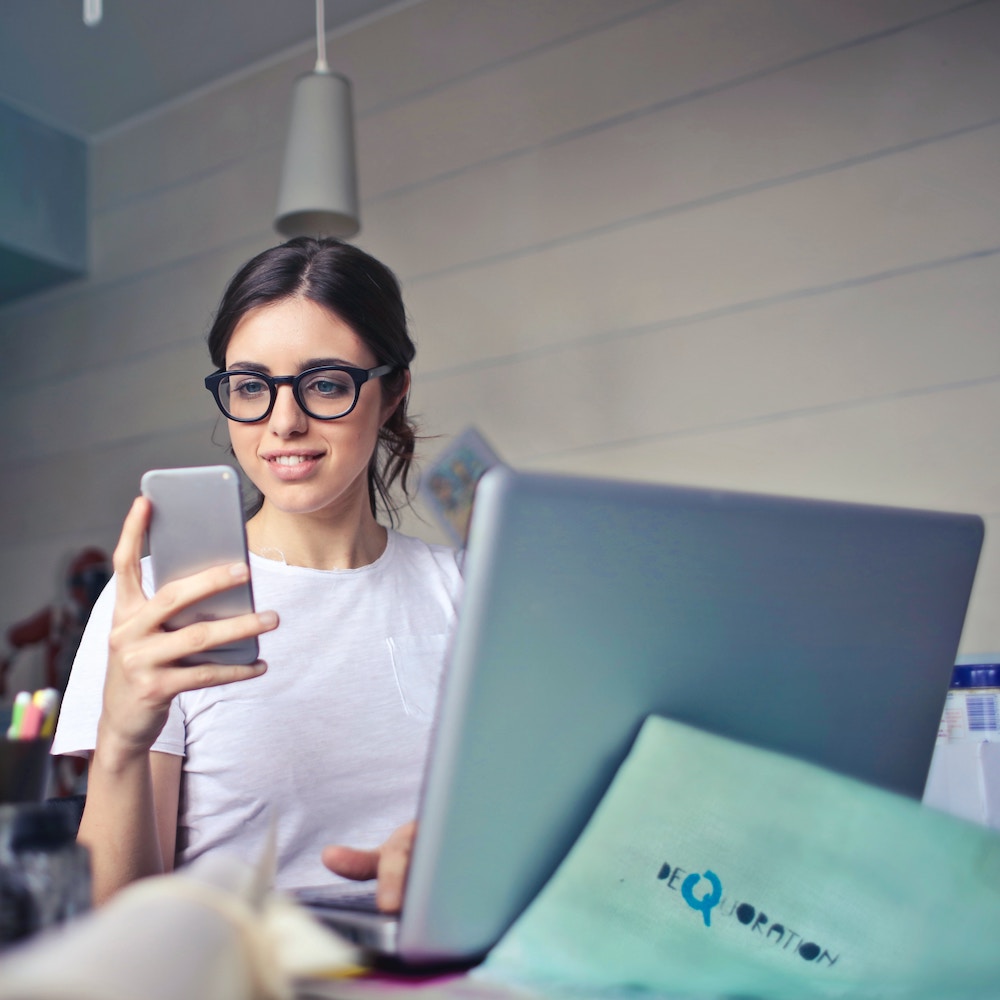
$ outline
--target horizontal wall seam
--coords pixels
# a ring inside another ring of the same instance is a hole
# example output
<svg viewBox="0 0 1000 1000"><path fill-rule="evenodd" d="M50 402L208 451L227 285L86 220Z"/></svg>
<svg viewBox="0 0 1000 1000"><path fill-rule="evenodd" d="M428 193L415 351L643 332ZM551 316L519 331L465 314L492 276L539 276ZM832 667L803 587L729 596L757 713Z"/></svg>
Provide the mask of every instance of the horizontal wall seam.
<svg viewBox="0 0 1000 1000"><path fill-rule="evenodd" d="M718 433L803 419L834 413L841 413L873 408L893 401L924 396L962 392L1000 382L1000 372L992 375L894 391L894 392L796 408L688 428L652 433L564 448L530 456L532 462L548 460L567 455L593 454L630 446L706 436Z"/></svg>
<svg viewBox="0 0 1000 1000"><path fill-rule="evenodd" d="M819 60L828 56L874 43L956 13L995 0L969 0L948 10L932 14L822 49L812 51L771 66L630 110L550 137L542 141L520 147L474 163L461 166L426 179L383 192L362 201L362 206L417 192L423 188L457 177L480 168L518 158L582 138L686 104L777 75L787 70Z"/></svg>
<svg viewBox="0 0 1000 1000"><path fill-rule="evenodd" d="M819 285L814 285L730 304L696 313L624 328L606 330L570 340L560 341L499 356L484 358L447 368L420 372L419 381L421 385L487 370L511 366L527 361L560 355L583 347L626 340L651 333L685 327L758 310L803 299L819 297L915 274L930 272L1000 255L1000 245L949 257L935 259Z"/></svg>
<svg viewBox="0 0 1000 1000"><path fill-rule="evenodd" d="M87 445L86 452L95 458L125 448L140 447L165 439L169 439L194 430L203 429L212 434L212 443L217 443L221 449L228 446L227 442L215 441L214 436L223 418L219 417L211 420L202 419L181 424L175 424L161 430L96 442ZM9 468L12 473L36 466L59 462L62 458L72 458L79 453L78 447L50 452L36 458L22 457L0 458L0 469ZM220 463L225 460L220 453Z"/></svg>
<svg viewBox="0 0 1000 1000"><path fill-rule="evenodd" d="M646 16L661 9L677 5L681 0L658 0L645 6L607 20L527 48L517 53L488 62L473 70L468 70L444 81L415 90L403 97L398 97L371 106L358 115L359 120L379 115L460 85L517 64L525 60L600 33Z"/></svg>
<svg viewBox="0 0 1000 1000"><path fill-rule="evenodd" d="M506 354L483 358L450 367L419 371L419 382L421 386L439 381L493 369L498 369L603 343L622 341L658 331L665 331L750 312L798 300L822 296L915 274L940 270L1000 254L1000 245L947 257L927 260L904 266L823 284L803 287L689 314L629 327L605 329L582 337L555 342ZM41 386L56 386L70 382L82 375L105 369L106 363L96 362L92 365L77 365L71 371L46 379L19 379L17 384L4 388L8 398L36 392ZM138 362L206 343L205 332L136 352L120 359L119 364ZM206 360L206 375L211 363Z"/></svg>
<svg viewBox="0 0 1000 1000"><path fill-rule="evenodd" d="M825 164L762 180L638 214L620 218L604 224L506 251L468 260L443 268L400 278L409 286L524 257L654 221L706 208L745 196L786 186L921 148L940 144L962 136L1000 126L1000 117L993 118L932 136L909 140L899 144Z"/></svg>

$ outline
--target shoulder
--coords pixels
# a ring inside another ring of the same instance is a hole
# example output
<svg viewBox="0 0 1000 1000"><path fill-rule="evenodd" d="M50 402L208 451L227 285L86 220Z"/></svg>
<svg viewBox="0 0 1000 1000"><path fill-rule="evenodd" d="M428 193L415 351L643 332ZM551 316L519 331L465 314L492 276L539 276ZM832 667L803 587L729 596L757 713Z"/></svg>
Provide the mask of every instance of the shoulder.
<svg viewBox="0 0 1000 1000"><path fill-rule="evenodd" d="M396 558L428 567L435 567L443 574L461 576L461 553L457 550L445 545L427 542L421 539L389 529L389 543Z"/></svg>
<svg viewBox="0 0 1000 1000"><path fill-rule="evenodd" d="M463 591L461 553L445 545L432 543L394 531L389 531L389 544L386 551L387 570L397 589L415 591L436 591L442 600L455 607Z"/></svg>

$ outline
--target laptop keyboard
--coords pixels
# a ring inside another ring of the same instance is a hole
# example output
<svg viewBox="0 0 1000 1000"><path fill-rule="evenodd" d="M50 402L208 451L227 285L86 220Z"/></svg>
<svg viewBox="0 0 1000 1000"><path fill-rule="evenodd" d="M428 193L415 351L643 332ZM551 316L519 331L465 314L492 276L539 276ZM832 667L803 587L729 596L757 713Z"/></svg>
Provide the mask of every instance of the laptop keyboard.
<svg viewBox="0 0 1000 1000"><path fill-rule="evenodd" d="M376 903L376 891L374 886L361 888L333 891L329 889L310 889L295 891L294 896L299 903L313 907L374 913L379 912Z"/></svg>

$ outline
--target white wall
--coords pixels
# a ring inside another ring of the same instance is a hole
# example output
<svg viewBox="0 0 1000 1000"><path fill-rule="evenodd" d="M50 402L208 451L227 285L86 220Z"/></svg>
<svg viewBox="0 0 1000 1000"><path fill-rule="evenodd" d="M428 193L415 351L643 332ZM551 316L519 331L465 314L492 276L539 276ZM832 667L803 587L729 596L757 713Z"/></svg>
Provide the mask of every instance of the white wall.
<svg viewBox="0 0 1000 1000"><path fill-rule="evenodd" d="M396 269L403 282L419 348L413 399L434 455L453 434L474 423L512 465L972 511L985 516L989 535L963 643L963 651L1000 650L1000 483L994 433L1000 390L1000 2L942 0L424 0L329 41L330 62L354 80L364 223L358 242ZM13 621L51 600L61 559L83 543L111 544L144 468L202 462L224 457L211 438L225 439L200 379L211 367L202 341L223 285L238 264L276 240L271 223L292 80L312 64L308 51L269 64L98 138L92 147L92 270L88 280L0 309L0 468L5 516L0 521L0 625ZM439 538L435 525L410 517L406 529Z"/></svg>

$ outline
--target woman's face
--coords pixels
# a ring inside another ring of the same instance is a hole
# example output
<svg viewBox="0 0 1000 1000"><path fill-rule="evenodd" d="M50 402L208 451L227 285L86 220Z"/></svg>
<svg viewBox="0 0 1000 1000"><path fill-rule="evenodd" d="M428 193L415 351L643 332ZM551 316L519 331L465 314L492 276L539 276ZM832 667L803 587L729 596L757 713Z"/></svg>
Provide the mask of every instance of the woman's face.
<svg viewBox="0 0 1000 1000"><path fill-rule="evenodd" d="M369 510L367 470L377 444L378 431L398 403L399 397L385 400L380 379L374 379L362 386L355 410L341 418L327 422L310 417L298 406L289 385L279 386L271 414L257 423L228 422L231 443L239 464L270 505L285 512L305 514L327 511L347 511L359 503ZM374 368L378 361L358 335L339 318L308 298L295 297L255 308L244 315L233 332L226 350L226 368L258 370L273 376L296 375L308 368L339 364L365 369Z"/></svg>

